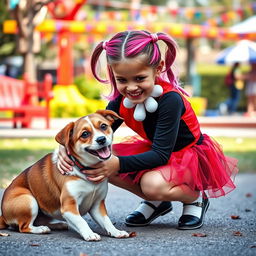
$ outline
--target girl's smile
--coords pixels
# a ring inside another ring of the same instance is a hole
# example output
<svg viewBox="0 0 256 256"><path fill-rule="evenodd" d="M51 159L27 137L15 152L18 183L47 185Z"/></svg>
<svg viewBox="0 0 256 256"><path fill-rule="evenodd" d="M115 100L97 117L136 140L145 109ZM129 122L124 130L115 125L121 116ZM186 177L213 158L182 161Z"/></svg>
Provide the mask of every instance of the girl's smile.
<svg viewBox="0 0 256 256"><path fill-rule="evenodd" d="M160 74L160 68L153 68L144 64L142 56L136 58L128 59L112 64L111 66L115 79L118 91L125 97L126 97L135 104L141 103L145 101L150 95L153 89L155 82L156 75Z"/></svg>

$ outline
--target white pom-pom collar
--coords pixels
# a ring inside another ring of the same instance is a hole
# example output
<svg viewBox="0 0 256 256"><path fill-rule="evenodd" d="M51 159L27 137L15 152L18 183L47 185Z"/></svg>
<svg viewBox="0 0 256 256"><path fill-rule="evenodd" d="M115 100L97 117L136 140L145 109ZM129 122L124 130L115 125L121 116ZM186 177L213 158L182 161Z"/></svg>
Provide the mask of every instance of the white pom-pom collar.
<svg viewBox="0 0 256 256"><path fill-rule="evenodd" d="M137 104L132 103L128 98L125 98L123 102L123 105L127 108L129 109L135 107L134 115L134 119L138 121L143 121L146 117L146 111L150 113L152 113L156 111L158 107L158 105L157 101L153 98L161 96L163 92L163 88L159 85L154 85L154 87L152 92L150 95L143 103Z"/></svg>

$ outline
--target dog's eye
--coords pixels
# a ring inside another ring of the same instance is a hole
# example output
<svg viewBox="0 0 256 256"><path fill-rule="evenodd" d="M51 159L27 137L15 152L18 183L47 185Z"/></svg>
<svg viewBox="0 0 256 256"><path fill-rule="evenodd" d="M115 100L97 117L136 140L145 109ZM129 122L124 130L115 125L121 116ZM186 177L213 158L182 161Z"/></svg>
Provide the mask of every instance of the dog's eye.
<svg viewBox="0 0 256 256"><path fill-rule="evenodd" d="M101 124L100 128L103 130L107 130L108 126L109 125L102 123L104 124Z"/></svg>
<svg viewBox="0 0 256 256"><path fill-rule="evenodd" d="M90 133L86 131L84 131L81 136L83 138L88 138L90 135Z"/></svg>

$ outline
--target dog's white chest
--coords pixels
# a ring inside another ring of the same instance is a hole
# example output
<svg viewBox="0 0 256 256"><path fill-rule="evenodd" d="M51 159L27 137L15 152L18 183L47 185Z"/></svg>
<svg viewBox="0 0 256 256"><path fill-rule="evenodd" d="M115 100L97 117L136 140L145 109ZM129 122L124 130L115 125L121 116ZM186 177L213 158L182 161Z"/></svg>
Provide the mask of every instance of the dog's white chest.
<svg viewBox="0 0 256 256"><path fill-rule="evenodd" d="M105 181L99 184L95 184L82 179L80 180L75 180L67 182L66 186L69 193L76 200L77 204L79 207L80 214L83 215L87 213L92 207L94 204L106 198L108 186L107 188L107 181Z"/></svg>

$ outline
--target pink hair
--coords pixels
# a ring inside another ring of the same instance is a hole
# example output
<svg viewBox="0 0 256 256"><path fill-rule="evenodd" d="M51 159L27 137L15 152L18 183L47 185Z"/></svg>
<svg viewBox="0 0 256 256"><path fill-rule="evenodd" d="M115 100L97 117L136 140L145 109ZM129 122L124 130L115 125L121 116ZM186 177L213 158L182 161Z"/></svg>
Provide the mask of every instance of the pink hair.
<svg viewBox="0 0 256 256"><path fill-rule="evenodd" d="M175 60L176 56L176 52L177 46L175 41L171 37L164 33L157 33L153 35L146 31L125 31L117 34L108 41L103 42L99 43L93 52L91 60L91 66L92 72L95 77L99 82L104 83L108 83L110 82L112 86L112 90L110 94L107 98L111 100L115 99L119 94L117 89L115 80L114 75L111 68L111 64L121 61L124 59L136 57L141 55L145 55L146 57L145 63L154 68L158 66L161 60L161 53L158 44L156 43L157 39L163 41L167 46L165 54L165 68L160 77L164 80L168 80L174 87L179 90L183 93L187 94L179 85L178 81L171 68L172 65ZM101 79L98 74L96 69L99 58L101 54L104 49L106 50L106 54L108 66L108 72L110 81Z"/></svg>

